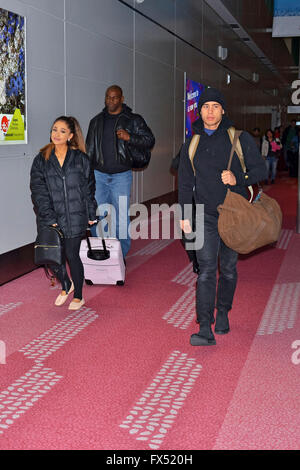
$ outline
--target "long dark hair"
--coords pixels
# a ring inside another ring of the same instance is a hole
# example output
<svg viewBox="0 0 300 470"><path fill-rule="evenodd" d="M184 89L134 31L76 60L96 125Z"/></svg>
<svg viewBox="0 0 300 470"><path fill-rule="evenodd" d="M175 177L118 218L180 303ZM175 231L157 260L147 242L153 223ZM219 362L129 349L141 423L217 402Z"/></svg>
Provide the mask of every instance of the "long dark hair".
<svg viewBox="0 0 300 470"><path fill-rule="evenodd" d="M53 127L58 121L62 121L66 123L70 131L73 135L72 139L70 140L69 145L71 149L78 149L85 153L86 151L85 141L83 135L80 125L76 118L69 116L59 116L54 122L51 128L51 132ZM46 160L49 160L51 154L55 146L52 141L50 143L43 147L40 151Z"/></svg>
<svg viewBox="0 0 300 470"><path fill-rule="evenodd" d="M268 134L270 131L272 135L272 140L274 140L274 133L272 129L270 128L271 129L267 129L265 133L266 140L267 140L269 139Z"/></svg>

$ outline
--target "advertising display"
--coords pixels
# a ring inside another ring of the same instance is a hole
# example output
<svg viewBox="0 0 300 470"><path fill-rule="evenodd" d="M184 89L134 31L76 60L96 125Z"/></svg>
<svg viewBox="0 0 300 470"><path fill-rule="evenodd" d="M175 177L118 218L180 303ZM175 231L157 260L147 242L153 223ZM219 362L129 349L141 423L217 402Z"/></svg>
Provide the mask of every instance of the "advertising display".
<svg viewBox="0 0 300 470"><path fill-rule="evenodd" d="M0 145L17 144L22 144L27 143L26 116L26 98L25 65L25 18L13 12L0 8Z"/></svg>
<svg viewBox="0 0 300 470"><path fill-rule="evenodd" d="M203 91L204 91L206 87L204 85L194 81L187 79L186 82L186 137L191 137L193 134L192 129L192 125L199 117L198 103L201 95Z"/></svg>
<svg viewBox="0 0 300 470"><path fill-rule="evenodd" d="M274 10L273 29L272 33L273 37L296 37L300 36L300 4L299 0L274 0Z"/></svg>

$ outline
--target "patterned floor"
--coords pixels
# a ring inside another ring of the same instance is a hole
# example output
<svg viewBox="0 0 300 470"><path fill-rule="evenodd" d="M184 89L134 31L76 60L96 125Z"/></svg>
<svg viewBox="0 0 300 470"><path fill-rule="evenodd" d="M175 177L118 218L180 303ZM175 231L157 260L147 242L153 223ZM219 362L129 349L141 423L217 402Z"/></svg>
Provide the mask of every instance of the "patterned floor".
<svg viewBox="0 0 300 470"><path fill-rule="evenodd" d="M295 233L297 185L295 180L284 178L268 190L268 194L275 196L284 210L284 226L277 244L251 255L241 257L238 265L239 281L233 308L230 314L231 333L223 337L217 336L217 346L206 348L191 347L189 343L189 336L198 330L195 321L195 289L196 277L179 240L136 240L128 258L125 286L84 286L86 305L77 312L70 313L66 307L57 308L53 304L59 286L52 287L39 269L0 288L0 449L89 449L165 451L169 450L226 449L299 449L300 422L299 385L300 361L300 236Z"/></svg>

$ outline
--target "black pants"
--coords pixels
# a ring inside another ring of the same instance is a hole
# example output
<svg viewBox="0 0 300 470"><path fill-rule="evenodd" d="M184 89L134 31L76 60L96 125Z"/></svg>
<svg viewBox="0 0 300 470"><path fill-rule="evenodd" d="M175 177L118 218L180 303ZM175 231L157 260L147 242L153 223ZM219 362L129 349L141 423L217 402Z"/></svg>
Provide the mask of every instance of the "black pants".
<svg viewBox="0 0 300 470"><path fill-rule="evenodd" d="M70 272L74 285L74 298L82 299L82 290L84 279L84 270L83 265L80 258L79 253L81 241L81 236L76 238L64 238L64 247L63 264L58 267L51 266L51 269L55 275L55 276L60 282L62 286L62 290L68 291L71 286L71 281L68 275L66 267L66 260L68 263L70 268Z"/></svg>
<svg viewBox="0 0 300 470"><path fill-rule="evenodd" d="M237 282L237 271L236 266L238 258L238 254L226 246L220 238L218 231L218 216L204 214L204 244L202 249L196 251L197 260L199 265L199 273L197 282L196 297L196 301L197 319L200 324L200 329L209 329L214 312L215 307L219 310L228 311L232 308L232 304ZM219 278L217 282L218 261L219 263Z"/></svg>

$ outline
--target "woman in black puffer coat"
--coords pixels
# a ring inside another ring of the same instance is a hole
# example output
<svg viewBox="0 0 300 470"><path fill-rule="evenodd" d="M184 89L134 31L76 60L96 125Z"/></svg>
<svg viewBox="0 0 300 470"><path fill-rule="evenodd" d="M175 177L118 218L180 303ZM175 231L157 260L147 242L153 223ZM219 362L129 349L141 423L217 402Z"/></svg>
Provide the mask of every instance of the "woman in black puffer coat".
<svg viewBox="0 0 300 470"><path fill-rule="evenodd" d="M88 224L92 225L96 220L96 212L97 204L94 197L95 189L94 175L91 170L89 160L85 152L85 144L80 127L76 119L72 117L61 116L55 120L51 130L51 143L45 146L35 158L31 170L31 185L32 197L37 215L38 232L42 226L58 226L64 235L64 262L62 266L52 269L62 285L62 290L54 304L58 306L63 305L67 299L69 293L74 292L74 297L69 306L69 310L77 310L85 303L82 294L84 275L83 266L79 254L80 246L82 237L85 233ZM66 268L66 259L69 263L72 282L69 277Z"/></svg>

